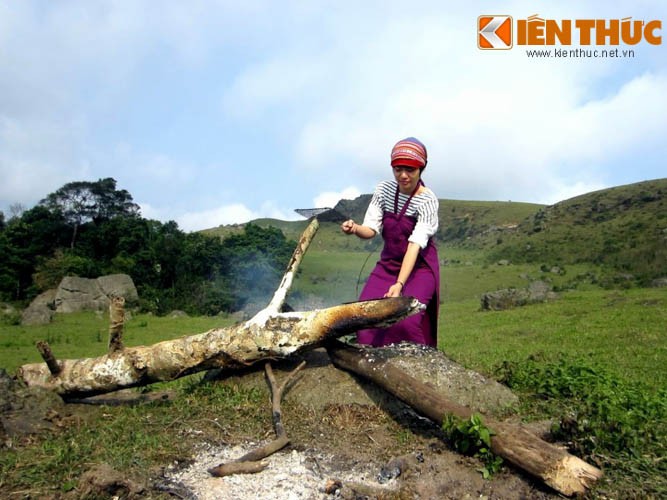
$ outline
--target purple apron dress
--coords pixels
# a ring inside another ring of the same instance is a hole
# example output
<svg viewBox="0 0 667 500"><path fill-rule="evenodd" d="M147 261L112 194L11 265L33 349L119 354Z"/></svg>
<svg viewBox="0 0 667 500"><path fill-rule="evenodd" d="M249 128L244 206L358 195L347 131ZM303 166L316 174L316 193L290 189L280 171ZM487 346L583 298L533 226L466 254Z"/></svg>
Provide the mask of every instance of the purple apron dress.
<svg viewBox="0 0 667 500"><path fill-rule="evenodd" d="M403 287L402 295L414 297L427 306L426 310L403 320L387 328L364 329L357 332L357 341L361 344L371 345L375 347L406 341L437 347L437 327L440 283L438 253L432 238L430 238L426 247L420 251L414 268ZM382 234L384 245L380 258L370 275L359 297L359 301L383 298L389 287L395 283L401 268L402 261L408 246L408 240L417 222L416 218L404 215L415 192L404 205L400 213L396 213L398 204L398 186L394 202L394 212L384 211Z"/></svg>

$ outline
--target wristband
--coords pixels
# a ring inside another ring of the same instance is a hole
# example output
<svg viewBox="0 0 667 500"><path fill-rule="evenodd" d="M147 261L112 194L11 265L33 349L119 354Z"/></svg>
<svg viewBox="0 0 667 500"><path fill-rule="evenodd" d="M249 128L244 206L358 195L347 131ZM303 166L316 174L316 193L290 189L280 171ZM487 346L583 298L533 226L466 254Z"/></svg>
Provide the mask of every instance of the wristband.
<svg viewBox="0 0 667 500"><path fill-rule="evenodd" d="M404 282L400 281L402 280L397 280L396 283L401 285L402 289L404 286Z"/></svg>

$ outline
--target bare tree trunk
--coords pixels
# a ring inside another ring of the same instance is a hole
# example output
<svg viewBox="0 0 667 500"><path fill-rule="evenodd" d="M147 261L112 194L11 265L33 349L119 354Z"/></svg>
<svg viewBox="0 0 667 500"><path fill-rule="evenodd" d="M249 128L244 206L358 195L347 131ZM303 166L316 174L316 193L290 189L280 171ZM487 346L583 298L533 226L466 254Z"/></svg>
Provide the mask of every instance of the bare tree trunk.
<svg viewBox="0 0 667 500"><path fill-rule="evenodd" d="M584 493L592 484L602 476L602 472L597 468L543 440L519 426L496 421L484 416L484 424L495 433L491 440L492 451L516 466L536 477L557 491L568 496ZM470 409L447 399L432 387L416 379L379 356L375 356L371 349L360 349L337 342L332 342L326 347L333 362L337 367L362 375L408 404L421 414L441 425L445 414L452 414L463 419L469 419L472 414Z"/></svg>
<svg viewBox="0 0 667 500"><path fill-rule="evenodd" d="M345 304L321 310L279 313L299 264L318 227L315 219L303 233L279 288L268 306L248 321L228 328L214 329L204 333L161 342L150 346L124 347L114 350L113 345L107 354L100 357L57 361L59 372L54 376L45 363L27 364L18 369L17 376L30 386L39 386L52 390L66 398L82 397L174 379L197 372L215 368L238 369L262 360L288 357L298 352L318 346L325 340L352 333L359 329L390 324L423 310L424 306L415 298L403 297ZM111 331L119 332L117 326Z"/></svg>
<svg viewBox="0 0 667 500"><path fill-rule="evenodd" d="M125 316L124 309L125 299L122 297L113 297L110 302L109 309L110 324L109 331L109 339L108 348L110 353L122 350L123 348L123 342L122 338Z"/></svg>

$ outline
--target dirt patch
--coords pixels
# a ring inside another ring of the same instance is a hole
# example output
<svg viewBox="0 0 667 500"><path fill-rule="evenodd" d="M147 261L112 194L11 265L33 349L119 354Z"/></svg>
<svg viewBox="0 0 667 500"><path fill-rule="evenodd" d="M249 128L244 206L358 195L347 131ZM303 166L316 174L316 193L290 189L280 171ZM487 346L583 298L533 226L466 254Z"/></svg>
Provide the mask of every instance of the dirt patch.
<svg viewBox="0 0 667 500"><path fill-rule="evenodd" d="M204 499L267 498L278 499L378 498L501 499L550 499L559 497L553 491L508 465L490 480L485 480L479 471L482 463L452 451L439 427L381 389L333 366L324 350L316 350L306 354L307 367L283 399L283 419L292 443L287 448L267 458L268 468L257 474L215 478L206 473L207 469L233 460L266 443L241 440L222 447L203 444L193 456L193 462L186 467L176 465L168 469L157 485L164 491L178 491L183 498ZM517 398L507 388L459 366L436 351L410 347L391 351L396 363L474 410L496 415L507 415ZM220 383L254 387L266 386L263 370L225 378ZM298 361L280 363L274 370L279 380L295 367Z"/></svg>

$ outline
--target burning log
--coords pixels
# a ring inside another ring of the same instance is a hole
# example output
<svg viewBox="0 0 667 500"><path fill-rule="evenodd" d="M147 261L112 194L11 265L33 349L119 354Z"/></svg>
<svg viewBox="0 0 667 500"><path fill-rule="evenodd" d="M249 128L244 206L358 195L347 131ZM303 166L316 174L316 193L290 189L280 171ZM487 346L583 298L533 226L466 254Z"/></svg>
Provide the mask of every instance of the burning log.
<svg viewBox="0 0 667 500"><path fill-rule="evenodd" d="M593 466L557 447L543 440L519 426L493 420L485 416L484 424L494 432L491 441L491 451L514 465L536 477L563 495L571 496L585 493L588 488L602 476L602 472ZM327 345L327 350L333 362L337 367L363 376L408 404L418 412L440 425L446 414L452 414L461 419L469 419L473 413L470 409L447 399L432 387L418 380L374 353L372 349L361 349L345 345L340 342L333 342Z"/></svg>
<svg viewBox="0 0 667 500"><path fill-rule="evenodd" d="M54 375L45 363L28 364L18 368L17 377L30 386L40 386L51 390L66 398L79 398L174 379L194 373L215 368L238 369L262 360L288 357L298 352L318 346L326 340L354 332L358 329L391 324L420 311L424 306L411 296L345 304L325 309L302 312L279 312L304 254L318 227L317 220L313 220L303 233L280 285L269 305L245 323L158 343L150 346L123 347L119 335L107 354L99 357L57 361L58 373ZM111 331L118 333L123 330L116 326Z"/></svg>

